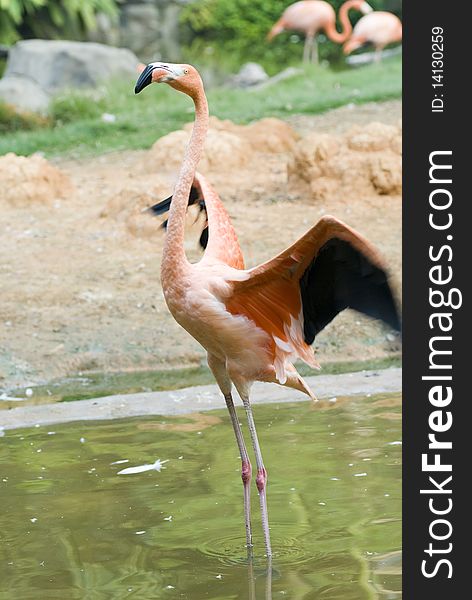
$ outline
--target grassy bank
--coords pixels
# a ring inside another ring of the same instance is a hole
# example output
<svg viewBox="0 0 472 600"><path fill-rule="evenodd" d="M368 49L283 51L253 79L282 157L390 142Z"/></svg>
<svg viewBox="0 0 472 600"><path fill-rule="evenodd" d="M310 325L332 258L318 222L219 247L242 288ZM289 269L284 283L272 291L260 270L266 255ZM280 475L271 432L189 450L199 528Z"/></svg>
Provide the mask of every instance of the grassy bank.
<svg viewBox="0 0 472 600"><path fill-rule="evenodd" d="M164 85L147 89L137 97L133 93L134 81L119 81L114 83L93 95L69 94L56 99L51 106L51 125L31 131L18 131L3 135L0 140L0 155L11 151L25 156L41 150L47 157L64 156L72 158L94 155L117 150L149 148L158 137L179 128L186 122L192 120L192 105L189 99ZM208 91L211 114L243 123L269 116L283 117L302 113L315 114L349 103L361 103L386 100L401 97L401 58L397 57L377 65L371 65L361 68L335 72L322 67L307 67L298 75L265 89L253 91L219 88ZM102 120L104 112L113 115L111 122Z"/></svg>

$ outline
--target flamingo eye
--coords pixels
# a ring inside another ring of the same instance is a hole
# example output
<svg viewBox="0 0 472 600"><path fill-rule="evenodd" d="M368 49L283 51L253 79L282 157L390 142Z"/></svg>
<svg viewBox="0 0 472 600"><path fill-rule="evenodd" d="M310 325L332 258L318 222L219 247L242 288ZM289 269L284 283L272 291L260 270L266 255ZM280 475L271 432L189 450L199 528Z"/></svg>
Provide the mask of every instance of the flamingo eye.
<svg viewBox="0 0 472 600"><path fill-rule="evenodd" d="M184 69L184 74L188 74L189 72L189 70L188 69Z"/></svg>

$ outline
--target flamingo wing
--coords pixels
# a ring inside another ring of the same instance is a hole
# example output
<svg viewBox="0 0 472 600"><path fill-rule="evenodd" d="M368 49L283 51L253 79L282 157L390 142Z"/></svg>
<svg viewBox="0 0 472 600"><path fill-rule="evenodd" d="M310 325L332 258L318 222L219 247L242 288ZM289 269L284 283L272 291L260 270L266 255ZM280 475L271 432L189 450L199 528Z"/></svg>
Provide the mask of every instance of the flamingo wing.
<svg viewBox="0 0 472 600"><path fill-rule="evenodd" d="M199 243L202 249L206 249L208 242L208 219L205 201L197 181L193 182L189 195L188 206L190 206L198 204L200 212L203 212L205 216L205 223L199 239ZM157 216L161 216L169 211L173 196L170 196L160 202L150 207L146 210ZM167 229L167 218L162 224L162 228Z"/></svg>
<svg viewBox="0 0 472 600"><path fill-rule="evenodd" d="M223 262L229 266L239 270L244 269L244 260L237 237L228 215L217 193L205 178L197 172L194 178L189 195L188 206L197 205L205 217L203 229L199 241L200 245L205 251L205 257ZM155 215L162 215L169 211L173 196L169 197L147 209L151 213ZM167 220L161 225L166 228Z"/></svg>
<svg viewBox="0 0 472 600"><path fill-rule="evenodd" d="M376 250L356 232L340 221L330 216L323 218L310 230L289 248L269 261L248 271L247 280L232 282L230 295L224 302L230 313L246 316L271 335L274 342L275 362L278 354L283 362L289 357L300 358L309 364L317 365L310 347L316 336L337 314L346 308L351 308L386 323L394 329L400 330L400 320L384 266Z"/></svg>

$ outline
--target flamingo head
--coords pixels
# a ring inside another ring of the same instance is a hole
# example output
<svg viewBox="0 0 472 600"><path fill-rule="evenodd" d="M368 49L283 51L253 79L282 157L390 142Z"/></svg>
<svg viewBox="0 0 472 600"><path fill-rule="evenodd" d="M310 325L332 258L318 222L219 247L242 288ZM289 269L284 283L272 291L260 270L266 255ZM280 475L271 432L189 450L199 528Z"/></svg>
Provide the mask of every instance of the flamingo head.
<svg viewBox="0 0 472 600"><path fill-rule="evenodd" d="M179 64L155 62L148 64L143 68L135 86L136 95L151 83L166 83L175 89L193 97L198 89L202 87L202 82L199 73L193 66L185 64Z"/></svg>
<svg viewBox="0 0 472 600"><path fill-rule="evenodd" d="M364 42L360 40L355 38L350 38L343 46L343 51L344 55L348 55L352 53L354 51L363 46Z"/></svg>
<svg viewBox="0 0 472 600"><path fill-rule="evenodd" d="M365 15L371 12L373 12L373 8L364 0L360 0L358 4L355 8Z"/></svg>
<svg viewBox="0 0 472 600"><path fill-rule="evenodd" d="M266 38L269 42L275 37L284 31L284 26L280 19L274 25L267 35Z"/></svg>

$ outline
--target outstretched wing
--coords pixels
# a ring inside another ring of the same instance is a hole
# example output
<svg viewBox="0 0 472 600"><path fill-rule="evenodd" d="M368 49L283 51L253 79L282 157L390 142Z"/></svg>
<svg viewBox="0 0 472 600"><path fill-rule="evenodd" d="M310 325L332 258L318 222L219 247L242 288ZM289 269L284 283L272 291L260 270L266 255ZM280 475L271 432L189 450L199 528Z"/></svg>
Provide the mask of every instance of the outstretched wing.
<svg viewBox="0 0 472 600"><path fill-rule="evenodd" d="M381 320L394 329L400 330L399 317L386 272L380 264L372 261L370 257L345 240L334 237L321 246L317 254L305 271L299 282L303 308L305 341L309 344L313 343L315 337L338 313L347 308L352 308L370 317Z"/></svg>
<svg viewBox="0 0 472 600"><path fill-rule="evenodd" d="M322 218L316 225L294 244L276 257L263 264L248 271L249 276L246 280L232 282L231 293L225 301L226 307L231 313L246 316L271 335L274 341L274 360L284 361L288 358L301 358L311 365L316 365L310 346L320 331L340 312L346 308L352 308L371 317L382 320L396 330L400 330L400 320L384 266L376 250L363 238L348 226L334 218L328 216Z"/></svg>

